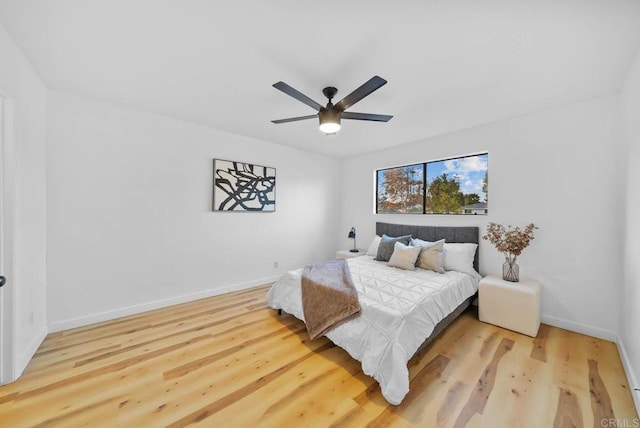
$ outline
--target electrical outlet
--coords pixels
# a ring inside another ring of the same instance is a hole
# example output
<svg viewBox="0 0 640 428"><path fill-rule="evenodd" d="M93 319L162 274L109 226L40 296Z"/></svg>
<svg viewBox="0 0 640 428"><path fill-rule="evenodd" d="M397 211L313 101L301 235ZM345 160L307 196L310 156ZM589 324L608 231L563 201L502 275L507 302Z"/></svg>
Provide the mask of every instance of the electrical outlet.
<svg viewBox="0 0 640 428"><path fill-rule="evenodd" d="M31 326L34 322L34 314L32 311L29 316L29 322Z"/></svg>
<svg viewBox="0 0 640 428"><path fill-rule="evenodd" d="M274 268L278 268L279 264L278 261L274 261L273 266Z"/></svg>

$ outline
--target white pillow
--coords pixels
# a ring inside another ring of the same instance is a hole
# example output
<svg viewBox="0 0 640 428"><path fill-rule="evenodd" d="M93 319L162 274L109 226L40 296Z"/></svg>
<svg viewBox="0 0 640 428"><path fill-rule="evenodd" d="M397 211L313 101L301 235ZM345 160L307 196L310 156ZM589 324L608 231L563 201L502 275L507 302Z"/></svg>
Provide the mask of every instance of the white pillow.
<svg viewBox="0 0 640 428"><path fill-rule="evenodd" d="M475 273L475 270L473 266L473 262L476 249L478 245L473 243L444 243L444 269L450 271L457 271L467 273Z"/></svg>
<svg viewBox="0 0 640 428"><path fill-rule="evenodd" d="M379 243L380 245L381 237L377 235L376 235L369 246L367 251L366 254L375 257L377 256L378 249Z"/></svg>
<svg viewBox="0 0 640 428"><path fill-rule="evenodd" d="M392 267L395 267L406 270L415 270L416 268L415 264L418 257L422 248L418 246L417 247L413 247L405 245L400 242L396 242L394 245L394 250L387 264Z"/></svg>

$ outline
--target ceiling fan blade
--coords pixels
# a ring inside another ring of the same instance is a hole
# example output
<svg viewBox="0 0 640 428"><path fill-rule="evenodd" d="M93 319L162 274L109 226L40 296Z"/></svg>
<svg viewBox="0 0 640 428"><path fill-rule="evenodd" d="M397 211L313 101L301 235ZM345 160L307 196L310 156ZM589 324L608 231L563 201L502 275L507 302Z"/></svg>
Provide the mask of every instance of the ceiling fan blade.
<svg viewBox="0 0 640 428"><path fill-rule="evenodd" d="M323 108L323 106L282 81L280 81L272 85L277 89L294 98L300 101L314 109L314 110L319 111Z"/></svg>
<svg viewBox="0 0 640 428"><path fill-rule="evenodd" d="M389 115L371 114L367 113L345 112L341 112L341 118L344 119L360 120L371 121L388 122L394 116Z"/></svg>
<svg viewBox="0 0 640 428"><path fill-rule="evenodd" d="M318 118L318 113L313 115L304 116L291 118L276 120L272 120L272 123L278 124L304 120Z"/></svg>
<svg viewBox="0 0 640 428"><path fill-rule="evenodd" d="M344 111L367 96L387 83L386 80L378 76L374 76L369 80L338 102L334 107L340 111Z"/></svg>

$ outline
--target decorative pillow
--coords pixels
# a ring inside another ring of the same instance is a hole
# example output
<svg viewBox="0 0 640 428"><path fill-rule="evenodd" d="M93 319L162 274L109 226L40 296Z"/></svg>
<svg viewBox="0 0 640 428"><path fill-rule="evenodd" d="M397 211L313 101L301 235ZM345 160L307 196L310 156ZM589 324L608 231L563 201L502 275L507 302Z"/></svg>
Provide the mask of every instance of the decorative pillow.
<svg viewBox="0 0 640 428"><path fill-rule="evenodd" d="M444 269L449 271L453 270L468 273L476 272L473 266L473 262L477 245L473 243L444 243Z"/></svg>
<svg viewBox="0 0 640 428"><path fill-rule="evenodd" d="M392 267L395 267L406 270L415 270L415 264L418 257L423 247L414 247L408 246L400 242L396 242L394 245L394 250L389 260L388 265Z"/></svg>
<svg viewBox="0 0 640 428"><path fill-rule="evenodd" d="M424 269L431 270L435 272L443 274L445 273L444 266L444 253L443 251L445 243L444 239L436 242L429 246L420 246L421 250L416 263L417 267Z"/></svg>
<svg viewBox="0 0 640 428"><path fill-rule="evenodd" d="M411 235L402 236L398 237L390 237L386 235L383 235L378 246L378 250L376 255L375 260L388 262L394 250L394 245L396 242L400 242L406 245L408 245L411 239Z"/></svg>
<svg viewBox="0 0 640 428"><path fill-rule="evenodd" d="M375 257L377 256L378 248L381 238L380 236L376 235L372 241L366 253L368 255Z"/></svg>
<svg viewBox="0 0 640 428"><path fill-rule="evenodd" d="M420 239L416 239L412 238L410 242L411 247L412 246L416 246L429 247L435 244L436 242L422 240Z"/></svg>

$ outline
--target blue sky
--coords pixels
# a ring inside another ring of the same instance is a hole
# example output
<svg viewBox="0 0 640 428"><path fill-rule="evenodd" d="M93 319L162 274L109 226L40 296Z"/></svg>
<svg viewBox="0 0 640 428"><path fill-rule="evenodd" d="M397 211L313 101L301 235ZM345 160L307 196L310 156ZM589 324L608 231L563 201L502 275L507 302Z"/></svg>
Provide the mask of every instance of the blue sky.
<svg viewBox="0 0 640 428"><path fill-rule="evenodd" d="M429 184L435 178L445 173L448 178L454 178L459 182L461 190L464 194L475 193L479 195L481 201L485 201L486 196L482 189L483 179L488 167L488 154L479 155L427 163L427 180Z"/></svg>

